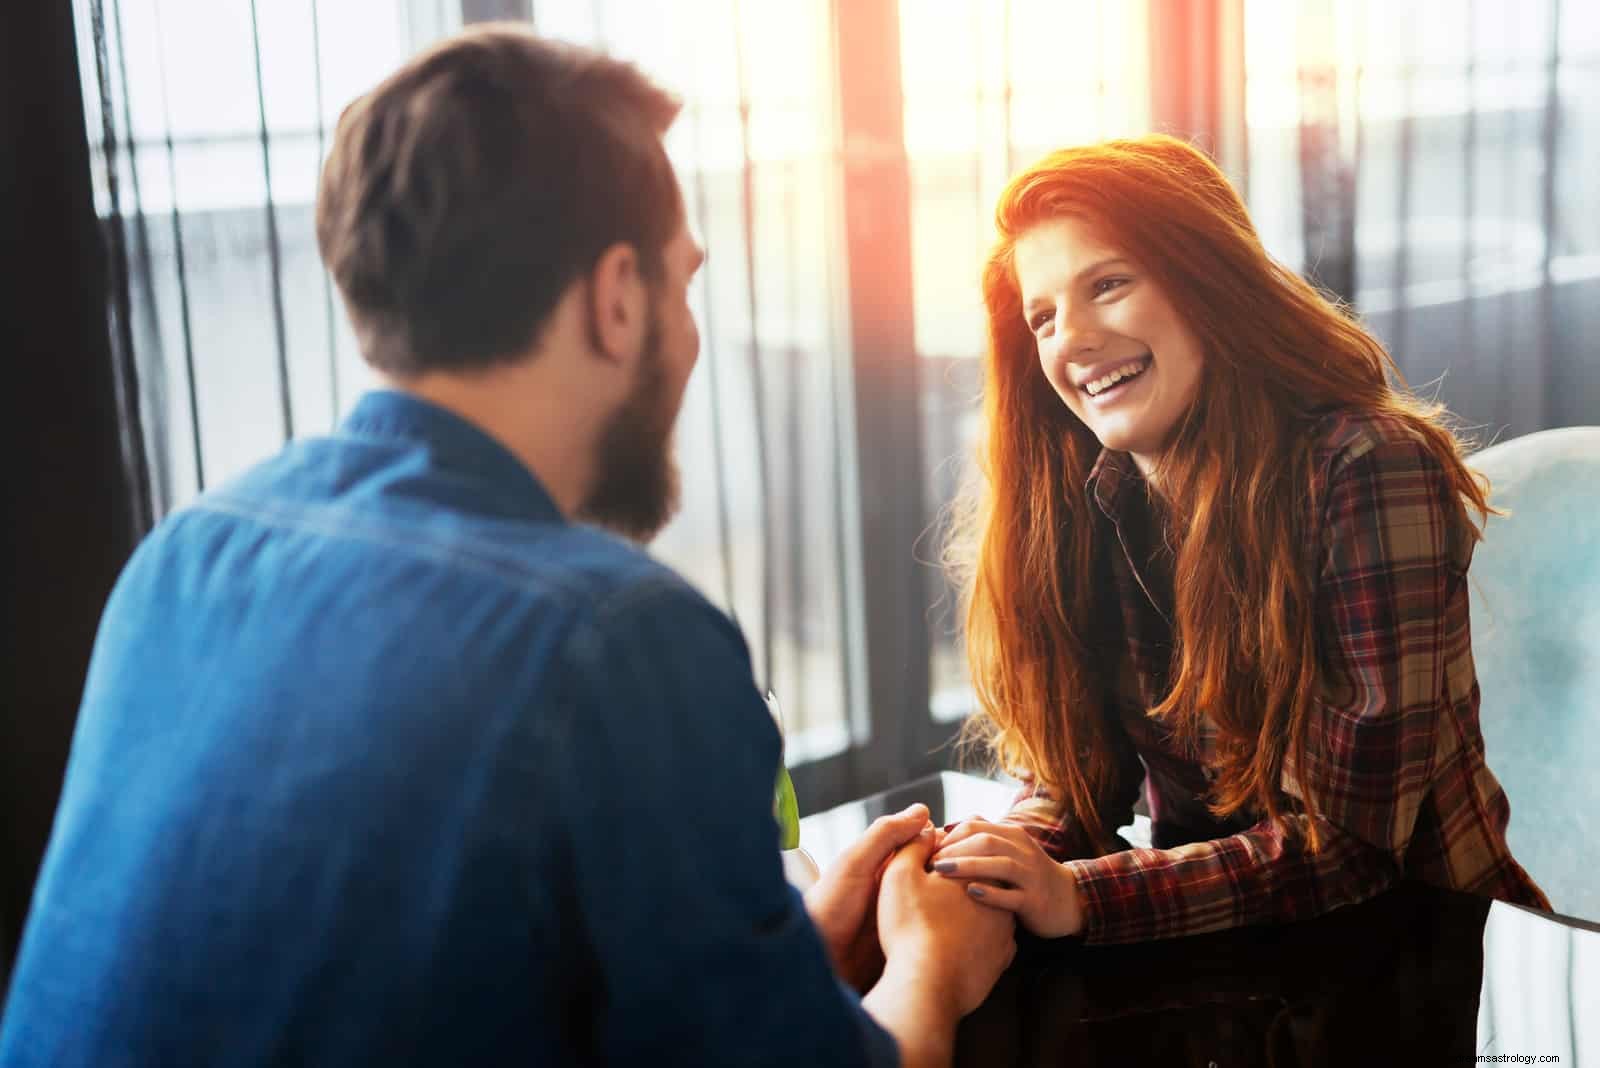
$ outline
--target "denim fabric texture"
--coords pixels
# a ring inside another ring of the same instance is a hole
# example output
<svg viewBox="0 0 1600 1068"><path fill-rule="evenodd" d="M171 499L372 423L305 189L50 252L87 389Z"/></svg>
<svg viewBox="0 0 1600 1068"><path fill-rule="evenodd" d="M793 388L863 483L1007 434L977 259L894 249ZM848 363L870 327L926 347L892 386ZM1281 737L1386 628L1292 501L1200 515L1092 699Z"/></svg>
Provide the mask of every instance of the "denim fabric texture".
<svg viewBox="0 0 1600 1068"><path fill-rule="evenodd" d="M367 395L335 435L292 443L281 454L163 521L128 562L102 619L63 792L0 1030L0 1065L624 1064L893 1064L894 1045L835 978L801 901L782 876L771 804L780 739L755 687L745 642L731 621L668 568L623 541L564 520L532 474L491 438L457 416L397 391Z"/></svg>

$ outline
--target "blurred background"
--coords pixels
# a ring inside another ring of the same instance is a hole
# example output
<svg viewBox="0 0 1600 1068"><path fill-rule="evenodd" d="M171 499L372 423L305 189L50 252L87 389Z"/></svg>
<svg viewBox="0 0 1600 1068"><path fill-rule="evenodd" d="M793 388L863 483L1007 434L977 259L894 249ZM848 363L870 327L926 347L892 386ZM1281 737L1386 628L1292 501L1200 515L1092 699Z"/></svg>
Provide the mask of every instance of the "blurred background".
<svg viewBox="0 0 1600 1068"><path fill-rule="evenodd" d="M629 58L686 102L668 141L708 260L693 292L705 342L678 431L685 507L654 548L742 624L760 681L781 697L801 810L814 811L952 763L951 734L972 707L952 595L938 566L942 514L973 451L984 329L977 281L997 194L1008 176L1051 148L1156 129L1189 137L1213 153L1245 195L1269 251L1352 304L1389 346L1412 386L1445 402L1481 442L1600 419L1600 216L1593 191L1600 166L1600 6L1577 0L171 0L73 0L94 201L110 253L112 336L136 531L300 435L327 432L370 383L314 247L311 204L329 133L344 106L421 47L472 22L507 18Z"/></svg>

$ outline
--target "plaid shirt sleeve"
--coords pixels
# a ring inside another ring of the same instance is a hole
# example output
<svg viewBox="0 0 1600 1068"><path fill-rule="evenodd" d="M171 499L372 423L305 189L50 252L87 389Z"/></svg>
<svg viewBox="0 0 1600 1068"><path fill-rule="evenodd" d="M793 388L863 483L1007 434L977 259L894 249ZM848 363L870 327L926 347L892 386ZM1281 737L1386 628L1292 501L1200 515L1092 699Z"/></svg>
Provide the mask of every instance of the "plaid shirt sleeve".
<svg viewBox="0 0 1600 1068"><path fill-rule="evenodd" d="M1265 822L1235 835L1167 850L1131 850L1066 864L1077 879L1089 942L1128 942L1187 935L1248 924L1296 920L1374 896L1396 880L1431 779L1450 707L1447 672L1458 671L1463 643L1469 643L1463 549L1451 528L1450 487L1436 459L1417 443L1386 439L1351 448L1335 464L1323 501L1317 610L1318 641L1325 674L1307 743L1307 768L1299 780L1286 768L1284 792L1299 796L1303 784L1317 801L1321 847L1317 853Z"/></svg>

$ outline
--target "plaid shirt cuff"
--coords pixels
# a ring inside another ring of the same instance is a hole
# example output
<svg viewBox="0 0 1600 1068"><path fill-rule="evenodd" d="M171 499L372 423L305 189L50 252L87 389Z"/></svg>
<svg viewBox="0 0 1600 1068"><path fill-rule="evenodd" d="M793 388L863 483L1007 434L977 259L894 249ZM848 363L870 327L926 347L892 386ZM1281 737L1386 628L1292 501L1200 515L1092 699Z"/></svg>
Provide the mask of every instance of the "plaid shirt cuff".
<svg viewBox="0 0 1600 1068"><path fill-rule="evenodd" d="M1308 856L1266 824L1232 836L1168 849L1135 849L1066 864L1076 880L1085 923L1084 936L1088 943L1116 943L1181 937L1245 925L1299 920L1374 896L1393 883L1399 871L1391 856L1324 824L1324 849Z"/></svg>
<svg viewBox="0 0 1600 1068"><path fill-rule="evenodd" d="M1160 876L1167 858L1158 850L1131 850L1090 859L1070 861L1063 865L1075 879L1084 923L1082 937L1087 944L1121 943L1151 940L1183 933L1196 933L1184 929L1181 901L1179 895L1154 893L1147 883L1146 875ZM1225 921L1214 926L1229 926Z"/></svg>

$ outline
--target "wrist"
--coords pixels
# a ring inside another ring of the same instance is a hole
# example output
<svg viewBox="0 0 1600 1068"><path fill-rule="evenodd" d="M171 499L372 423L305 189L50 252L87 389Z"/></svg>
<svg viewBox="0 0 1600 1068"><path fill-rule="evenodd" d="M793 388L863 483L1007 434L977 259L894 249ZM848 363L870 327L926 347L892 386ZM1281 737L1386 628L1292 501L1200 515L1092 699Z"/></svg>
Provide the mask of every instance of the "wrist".
<svg viewBox="0 0 1600 1068"><path fill-rule="evenodd" d="M896 990L917 1003L918 1007L934 1018L951 1021L952 1027L964 1014L960 991L961 980L952 962L924 954L902 951L892 959L887 959L874 990L887 984L887 989Z"/></svg>
<svg viewBox="0 0 1600 1068"><path fill-rule="evenodd" d="M808 917L836 964L845 954L853 934L860 924L860 913L856 913L855 923L851 923L843 916L836 890L826 879L802 893L802 902Z"/></svg>
<svg viewBox="0 0 1600 1068"><path fill-rule="evenodd" d="M1061 936L1080 936L1085 932L1086 922L1082 898L1076 873L1069 862L1058 865L1062 882L1060 893L1063 901Z"/></svg>
<svg viewBox="0 0 1600 1068"><path fill-rule="evenodd" d="M908 1067L930 1064L948 1064L953 1053L956 1028L962 1014L956 980L933 962L924 963L902 954L887 965L882 975L862 1000L863 1007L894 1037L900 1049L903 1064Z"/></svg>

